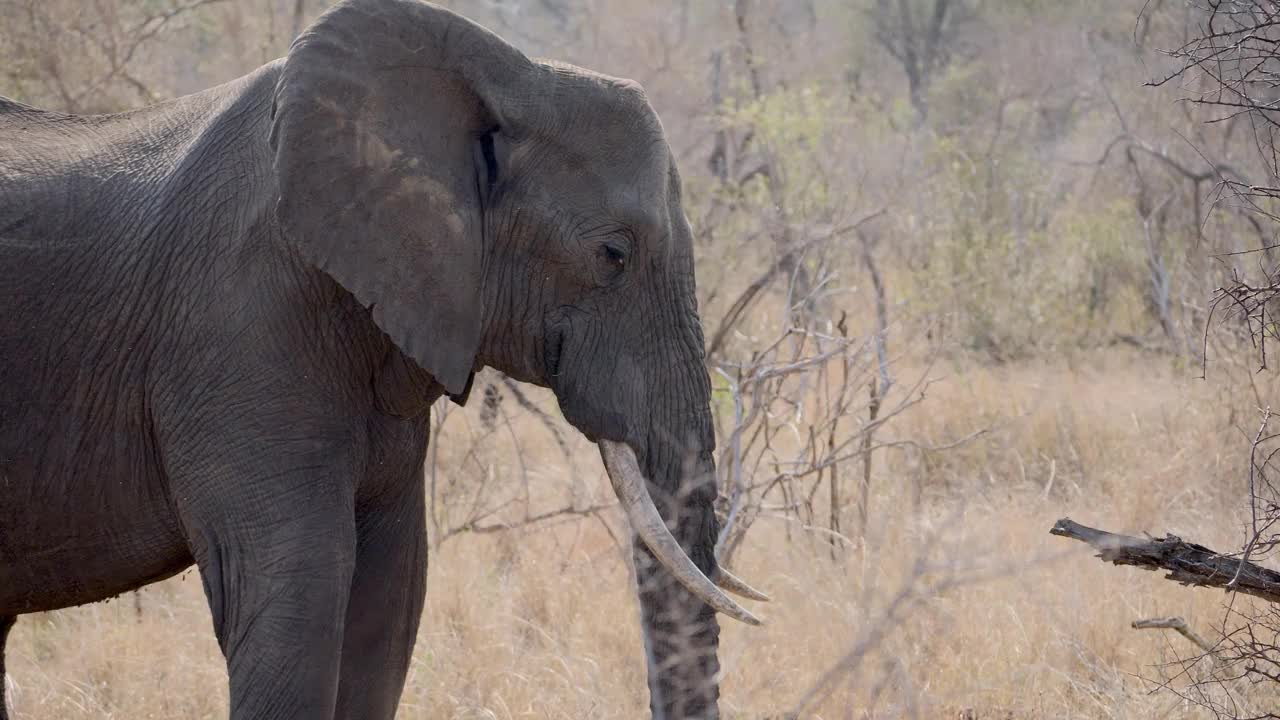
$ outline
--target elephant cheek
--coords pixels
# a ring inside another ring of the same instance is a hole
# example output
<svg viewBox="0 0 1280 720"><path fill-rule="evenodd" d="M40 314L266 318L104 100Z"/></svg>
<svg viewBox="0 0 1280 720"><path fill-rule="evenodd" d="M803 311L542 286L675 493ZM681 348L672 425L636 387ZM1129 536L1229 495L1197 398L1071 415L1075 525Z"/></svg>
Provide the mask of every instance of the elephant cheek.
<svg viewBox="0 0 1280 720"><path fill-rule="evenodd" d="M619 442L627 442L630 425L625 414L604 407L589 401L578 401L578 397L585 394L570 391L560 398L561 411L567 421L576 428L589 440L594 443L603 440L611 440Z"/></svg>
<svg viewBox="0 0 1280 720"><path fill-rule="evenodd" d="M599 348L599 344L575 343L573 336L566 333L549 337L549 366L555 368L549 384L557 396L561 411L567 421L593 442L607 440L635 443L644 436L644 426L648 421L648 402L642 390L643 376L638 365L627 356Z"/></svg>

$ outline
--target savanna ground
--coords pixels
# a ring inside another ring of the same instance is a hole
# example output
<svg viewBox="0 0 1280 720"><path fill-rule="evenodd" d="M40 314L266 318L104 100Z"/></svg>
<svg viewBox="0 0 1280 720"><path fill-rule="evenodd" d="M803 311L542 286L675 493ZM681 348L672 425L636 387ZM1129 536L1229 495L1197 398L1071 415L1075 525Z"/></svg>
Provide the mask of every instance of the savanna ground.
<svg viewBox="0 0 1280 720"><path fill-rule="evenodd" d="M1213 716L1179 695L1206 667L1177 664L1200 651L1171 631L1130 629L1133 620L1178 615L1212 641L1229 613L1254 601L1177 586L1152 573L1100 564L1086 547L1047 534L1058 517L1128 534L1170 532L1221 550L1239 550L1246 536L1250 442L1277 386L1234 322L1209 322L1212 293L1231 279L1227 253L1253 252L1242 265L1270 263L1274 231L1216 195L1214 167L1267 177L1243 120L1215 123L1179 99L1199 91L1192 81L1147 88L1175 65L1165 54L1205 21L1198 3L1179 0L849 0L735 0L731 3L532 0L447 2L528 51L640 80L661 116L684 175L713 377L725 497L741 492L732 570L773 594L763 629L722 621L722 707L728 717L1152 718ZM432 548L427 607L400 715L409 718L632 718L646 715L645 672L623 524L593 448L560 421L552 397L483 374L466 409L440 404L429 467ZM320 0L0 0L0 94L73 113L116 111L226 81L286 52L289 38L325 5ZM8 642L9 698L18 719L225 717L226 678L197 575L192 572L106 603L22 618ZM1226 690L1244 716L1280 707L1276 685L1239 683Z"/></svg>
<svg viewBox="0 0 1280 720"><path fill-rule="evenodd" d="M1114 351L1072 362L936 367L929 401L900 421L903 435L938 442L985 429L980 437L931 461L890 452L876 466L871 525L865 539L842 547L833 562L827 535L779 520L758 520L734 568L774 594L760 630L723 621L724 708L729 717L761 718L791 710L822 675L860 644L867 650L843 687L808 711L810 717L845 717L848 707L876 708L875 716L1014 718L1139 718L1195 716L1191 708L1155 688L1165 662L1196 653L1178 634L1129 629L1134 619L1179 614L1204 634L1220 621L1225 596L1215 591L1183 589L1151 573L1102 565L1082 546L1049 536L1046 530L1062 515L1113 529L1157 528L1220 546L1234 546L1244 521L1239 504L1240 450L1249 440L1231 426L1234 385L1194 379L1164 358ZM537 530L453 537L432 554L428 604L400 715L409 718L630 718L644 715L646 694L635 601L625 557L614 540L625 527L615 511L599 518L549 521ZM18 719L224 717L225 675L197 575L190 573L110 602L22 619L10 643L11 688ZM609 488L589 443L571 441L583 497L609 500ZM544 448L525 457L534 488L563 488L568 481L559 452ZM495 454L495 473L520 473L508 451ZM528 417L513 432L533 438L547 431ZM914 571L921 557L932 567L923 577ZM925 485L922 504L913 499L916 483Z"/></svg>

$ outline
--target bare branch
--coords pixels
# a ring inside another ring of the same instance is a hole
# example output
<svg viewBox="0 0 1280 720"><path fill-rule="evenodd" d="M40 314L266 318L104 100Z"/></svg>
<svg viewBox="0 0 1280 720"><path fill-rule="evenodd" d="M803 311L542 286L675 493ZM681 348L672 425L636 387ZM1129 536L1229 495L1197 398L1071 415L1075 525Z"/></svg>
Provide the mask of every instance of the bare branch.
<svg viewBox="0 0 1280 720"><path fill-rule="evenodd" d="M1280 604L1280 572L1219 553L1197 544L1189 543L1174 535L1148 539L1115 534L1082 525L1063 517L1050 529L1050 534L1085 542L1099 551L1098 557L1113 564L1133 566L1155 571L1168 571L1166 578L1186 585L1219 588L1249 595Z"/></svg>

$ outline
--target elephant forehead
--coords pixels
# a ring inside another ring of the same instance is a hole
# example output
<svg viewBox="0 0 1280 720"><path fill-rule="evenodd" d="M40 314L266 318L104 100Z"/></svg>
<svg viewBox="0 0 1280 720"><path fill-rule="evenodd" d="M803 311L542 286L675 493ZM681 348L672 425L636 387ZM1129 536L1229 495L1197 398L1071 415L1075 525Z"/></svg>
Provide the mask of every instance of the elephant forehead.
<svg viewBox="0 0 1280 720"><path fill-rule="evenodd" d="M613 169L614 182L610 186L610 203L639 214L639 219L649 223L659 221L664 215L668 197L668 183L669 165L666 141L661 136L650 138L635 138L630 143L624 158Z"/></svg>
<svg viewBox="0 0 1280 720"><path fill-rule="evenodd" d="M664 216L665 200L665 189L659 184L654 183L647 178L637 178L632 182L615 183L606 196L606 204L612 214L629 225L647 229L653 229L661 225Z"/></svg>
<svg viewBox="0 0 1280 720"><path fill-rule="evenodd" d="M550 70L554 79L548 98L548 107L552 112L589 115L602 128L622 126L634 134L662 134L661 122L650 104L643 88L639 83L629 79L613 77L563 62L544 60L539 61Z"/></svg>

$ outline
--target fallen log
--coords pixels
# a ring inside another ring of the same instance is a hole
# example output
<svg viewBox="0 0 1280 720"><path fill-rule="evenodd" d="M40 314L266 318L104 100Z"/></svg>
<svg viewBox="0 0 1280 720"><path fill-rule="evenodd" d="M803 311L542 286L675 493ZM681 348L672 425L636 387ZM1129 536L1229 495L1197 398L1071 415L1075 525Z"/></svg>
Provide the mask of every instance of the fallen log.
<svg viewBox="0 0 1280 720"><path fill-rule="evenodd" d="M1128 565L1154 571L1167 571L1166 578L1186 585L1217 588L1249 595L1280 604L1280 573L1237 557L1228 556L1170 534L1160 538L1141 538L1111 533L1082 525L1063 517L1050 530L1050 534L1085 542L1099 551L1097 557L1117 565Z"/></svg>

